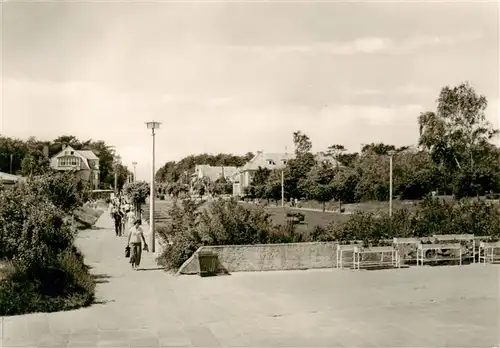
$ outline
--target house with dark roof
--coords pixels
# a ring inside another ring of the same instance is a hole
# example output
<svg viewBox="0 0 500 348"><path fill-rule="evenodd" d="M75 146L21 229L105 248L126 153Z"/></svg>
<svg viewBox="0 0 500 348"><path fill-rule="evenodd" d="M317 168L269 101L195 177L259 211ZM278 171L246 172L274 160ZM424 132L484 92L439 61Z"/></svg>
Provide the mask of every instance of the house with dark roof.
<svg viewBox="0 0 500 348"><path fill-rule="evenodd" d="M93 151L87 150L76 150L70 146L67 146L60 152L50 159L50 168L59 171L74 171L83 179L91 183L93 189L97 189L99 186L100 175L99 166L99 158L95 155Z"/></svg>

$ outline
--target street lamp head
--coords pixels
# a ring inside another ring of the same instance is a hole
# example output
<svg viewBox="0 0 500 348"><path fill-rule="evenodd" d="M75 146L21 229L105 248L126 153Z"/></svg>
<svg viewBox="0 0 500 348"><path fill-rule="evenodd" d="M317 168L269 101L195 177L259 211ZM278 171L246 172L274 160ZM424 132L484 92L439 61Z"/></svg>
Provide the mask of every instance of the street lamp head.
<svg viewBox="0 0 500 348"><path fill-rule="evenodd" d="M150 122L146 122L147 128L148 129L156 129L160 128L160 124L161 124L160 122L152 121Z"/></svg>
<svg viewBox="0 0 500 348"><path fill-rule="evenodd" d="M388 155L390 156L394 156L392 155L396 154L396 151L392 150L390 150L389 152L388 150Z"/></svg>
<svg viewBox="0 0 500 348"><path fill-rule="evenodd" d="M133 163L132 161L132 165L134 165L134 166L138 164L138 163L134 161Z"/></svg>

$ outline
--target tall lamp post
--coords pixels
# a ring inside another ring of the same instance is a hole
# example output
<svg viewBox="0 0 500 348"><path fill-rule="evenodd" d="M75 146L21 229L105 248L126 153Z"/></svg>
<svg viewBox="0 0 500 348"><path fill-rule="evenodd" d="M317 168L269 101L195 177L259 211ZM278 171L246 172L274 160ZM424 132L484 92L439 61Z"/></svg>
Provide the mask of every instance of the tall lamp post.
<svg viewBox="0 0 500 348"><path fill-rule="evenodd" d="M150 234L151 242L150 240L151 250L154 254L155 250L155 195L156 197L155 190L155 129L160 128L160 122L150 121L152 122L146 122L147 129L151 129L152 135L152 163L151 172L150 195L150 217L149 221L150 227Z"/></svg>
<svg viewBox="0 0 500 348"><path fill-rule="evenodd" d="M133 169L133 182L136 182L136 166L138 163L134 161L133 163L132 161Z"/></svg>

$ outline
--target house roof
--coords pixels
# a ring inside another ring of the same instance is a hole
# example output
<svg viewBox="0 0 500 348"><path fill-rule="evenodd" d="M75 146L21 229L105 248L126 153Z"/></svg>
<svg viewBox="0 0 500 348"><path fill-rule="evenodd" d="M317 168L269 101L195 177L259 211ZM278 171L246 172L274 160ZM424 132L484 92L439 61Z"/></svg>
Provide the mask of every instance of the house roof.
<svg viewBox="0 0 500 348"><path fill-rule="evenodd" d="M195 170L195 175L198 176L198 172L201 172L202 177L208 178L212 181L215 181L221 177L224 172L224 178L229 179L233 177L237 170L237 168L233 166L220 166L200 165L196 165Z"/></svg>
<svg viewBox="0 0 500 348"><path fill-rule="evenodd" d="M266 153L259 150L253 159L252 159L239 169L240 172L243 172L251 170L258 170L259 167L264 168L270 169L270 170L283 168L285 165L283 162L283 160L287 161L295 158L295 153ZM321 162L327 161L333 165L337 162L331 157L322 152L314 154L316 161Z"/></svg>
<svg viewBox="0 0 500 348"><path fill-rule="evenodd" d="M256 155L248 162L241 168L241 172L252 170L257 170L260 166L261 168L276 169L284 168L285 164L283 162L294 158L296 156L292 153L265 153L259 150Z"/></svg>
<svg viewBox="0 0 500 348"><path fill-rule="evenodd" d="M90 160L98 160L99 158L95 155L93 151L89 150L78 150L80 151L76 151L87 159Z"/></svg>
<svg viewBox="0 0 500 348"><path fill-rule="evenodd" d="M57 160L57 158L61 156L66 151L73 151L75 155L78 155L81 159L81 168L79 169L85 169L89 170L90 168L88 161L89 160L98 160L97 156L91 151L89 150L82 150L78 151L71 147L72 146L67 146L67 147L63 149L57 154L51 158L51 166L56 166Z"/></svg>

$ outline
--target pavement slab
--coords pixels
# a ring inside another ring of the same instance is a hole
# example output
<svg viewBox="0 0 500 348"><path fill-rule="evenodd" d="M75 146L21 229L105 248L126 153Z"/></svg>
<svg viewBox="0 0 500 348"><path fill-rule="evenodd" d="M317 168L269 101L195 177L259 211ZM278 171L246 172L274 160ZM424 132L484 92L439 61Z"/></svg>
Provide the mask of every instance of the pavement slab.
<svg viewBox="0 0 500 348"><path fill-rule="evenodd" d="M115 348L128 347L491 347L500 346L500 265L470 265L458 267L415 267L407 269L372 271L358 271L331 269L323 270L249 273L235 273L229 276L202 278L195 276L174 276L159 270L151 253L144 253L140 271L132 271L124 255L126 237L115 237L109 215L105 213L97 222L98 229L82 231L77 242L98 280L97 291L98 303L88 308L58 313L41 313L1 318L0 347L111 347Z"/></svg>

